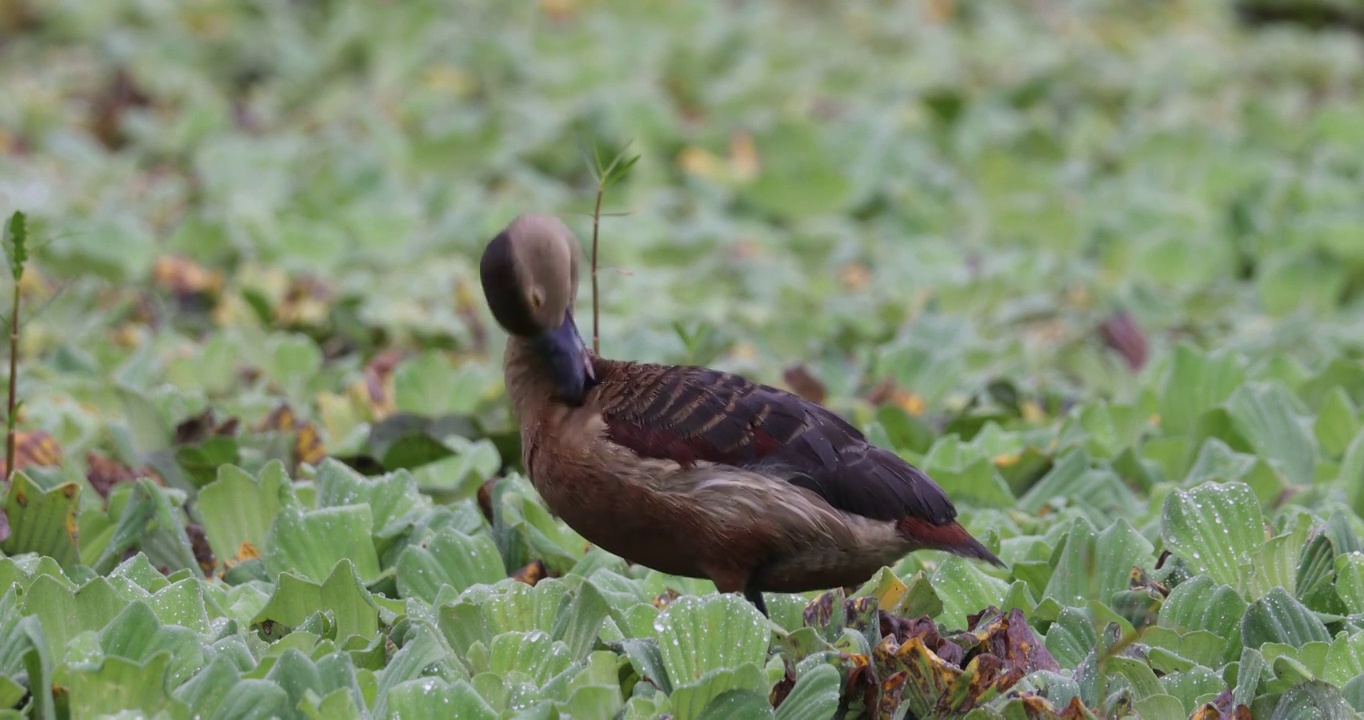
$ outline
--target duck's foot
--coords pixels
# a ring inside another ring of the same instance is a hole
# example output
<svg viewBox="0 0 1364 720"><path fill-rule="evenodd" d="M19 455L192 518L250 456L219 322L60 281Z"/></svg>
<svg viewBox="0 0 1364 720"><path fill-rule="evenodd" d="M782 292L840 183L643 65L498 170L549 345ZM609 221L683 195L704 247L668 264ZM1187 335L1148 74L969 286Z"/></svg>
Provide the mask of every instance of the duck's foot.
<svg viewBox="0 0 1364 720"><path fill-rule="evenodd" d="M759 611L765 617L770 617L768 613L762 593L751 587L744 589L744 597L751 602Z"/></svg>

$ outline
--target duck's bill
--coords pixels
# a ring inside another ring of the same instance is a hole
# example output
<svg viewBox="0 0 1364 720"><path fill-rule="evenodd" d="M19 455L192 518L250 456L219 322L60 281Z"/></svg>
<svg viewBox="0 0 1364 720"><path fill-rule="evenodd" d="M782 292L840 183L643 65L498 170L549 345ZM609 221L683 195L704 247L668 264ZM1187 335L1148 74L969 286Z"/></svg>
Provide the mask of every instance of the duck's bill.
<svg viewBox="0 0 1364 720"><path fill-rule="evenodd" d="M565 402L576 405L582 403L588 390L595 380L592 358L577 328L571 311L567 311L564 322L559 327L544 334L541 345L548 359L560 398Z"/></svg>

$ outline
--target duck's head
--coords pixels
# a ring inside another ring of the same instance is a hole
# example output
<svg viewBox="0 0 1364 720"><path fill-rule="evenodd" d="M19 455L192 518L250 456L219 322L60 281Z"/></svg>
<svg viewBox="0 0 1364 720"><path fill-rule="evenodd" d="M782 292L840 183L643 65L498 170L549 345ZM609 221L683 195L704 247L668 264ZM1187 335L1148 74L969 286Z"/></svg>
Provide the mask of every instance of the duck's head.
<svg viewBox="0 0 1364 720"><path fill-rule="evenodd" d="M547 362L561 400L573 404L580 404L594 379L591 358L575 324L572 311L577 290L579 243L570 229L558 218L527 213L516 218L487 245L481 260L481 278L485 296L494 318L508 333L528 340Z"/></svg>

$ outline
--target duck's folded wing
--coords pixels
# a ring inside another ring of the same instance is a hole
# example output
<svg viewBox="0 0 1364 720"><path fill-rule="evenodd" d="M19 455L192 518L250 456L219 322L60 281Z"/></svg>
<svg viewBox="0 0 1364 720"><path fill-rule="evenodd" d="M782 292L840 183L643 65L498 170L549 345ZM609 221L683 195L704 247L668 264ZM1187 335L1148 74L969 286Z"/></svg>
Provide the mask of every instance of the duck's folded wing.
<svg viewBox="0 0 1364 720"><path fill-rule="evenodd" d="M814 491L834 508L877 520L918 520L937 526L951 524L956 512L943 490L928 476L894 454L870 444L858 430L827 409L785 391L752 382L737 375L701 368L598 361L597 368L602 414L609 440L643 457L674 460L685 468L704 461L760 470Z"/></svg>

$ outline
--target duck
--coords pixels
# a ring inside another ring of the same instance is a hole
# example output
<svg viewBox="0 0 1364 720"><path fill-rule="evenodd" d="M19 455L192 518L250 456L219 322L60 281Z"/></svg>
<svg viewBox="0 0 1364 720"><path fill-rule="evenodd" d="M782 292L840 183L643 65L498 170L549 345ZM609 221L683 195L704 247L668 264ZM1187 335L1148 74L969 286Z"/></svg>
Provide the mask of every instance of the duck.
<svg viewBox="0 0 1364 720"><path fill-rule="evenodd" d="M932 478L896 454L872 443L858 429L828 408L787 391L716 369L608 359L589 351L573 318L582 245L563 221L554 215L522 214L489 240L480 259L480 280L491 315L507 335L502 365L506 393L520 431L522 468L548 509L588 542L632 563L677 576L710 580L720 593L740 593L767 617L764 593L800 593L858 586L915 550L939 550L1003 567L1002 561L964 528L948 495Z"/></svg>

